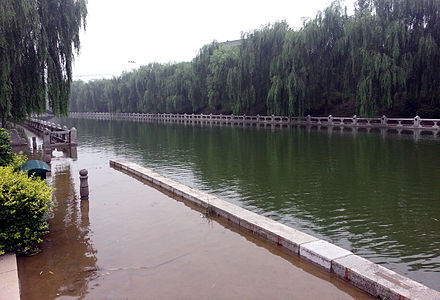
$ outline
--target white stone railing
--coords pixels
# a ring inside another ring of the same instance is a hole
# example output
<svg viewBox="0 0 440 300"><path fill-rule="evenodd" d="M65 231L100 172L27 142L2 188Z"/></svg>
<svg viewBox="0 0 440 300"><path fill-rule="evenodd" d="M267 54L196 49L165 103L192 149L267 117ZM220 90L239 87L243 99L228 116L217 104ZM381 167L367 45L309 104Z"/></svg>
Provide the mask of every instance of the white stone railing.
<svg viewBox="0 0 440 300"><path fill-rule="evenodd" d="M41 120L34 118L30 118L25 121L26 126L30 129L43 135L43 146L47 146L55 144L61 144L76 145L77 131L75 127L68 129L67 126L64 126L46 121Z"/></svg>
<svg viewBox="0 0 440 300"><path fill-rule="evenodd" d="M322 117L316 117L308 116L304 118L283 116L264 116L233 115L194 114L175 114L159 113L155 114L149 113L113 113L91 112L71 112L69 116L76 118L113 119L150 120L177 122L227 124L259 124L280 126L303 125L363 127L369 128L373 127L382 128L411 129L419 129L440 130L440 119L423 119L418 116L411 118L387 118L385 115L380 118L361 118L356 116L350 117L336 117L332 116Z"/></svg>

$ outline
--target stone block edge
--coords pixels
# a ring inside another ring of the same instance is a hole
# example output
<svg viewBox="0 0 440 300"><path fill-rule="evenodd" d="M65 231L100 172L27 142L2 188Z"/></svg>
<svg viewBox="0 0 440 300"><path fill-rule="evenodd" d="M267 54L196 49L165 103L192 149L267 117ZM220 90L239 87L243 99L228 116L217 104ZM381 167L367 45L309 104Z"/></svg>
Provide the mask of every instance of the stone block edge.
<svg viewBox="0 0 440 300"><path fill-rule="evenodd" d="M0 300L20 300L20 290L18 272L17 262L15 254L8 253L0 256L0 269L5 271L0 273Z"/></svg>

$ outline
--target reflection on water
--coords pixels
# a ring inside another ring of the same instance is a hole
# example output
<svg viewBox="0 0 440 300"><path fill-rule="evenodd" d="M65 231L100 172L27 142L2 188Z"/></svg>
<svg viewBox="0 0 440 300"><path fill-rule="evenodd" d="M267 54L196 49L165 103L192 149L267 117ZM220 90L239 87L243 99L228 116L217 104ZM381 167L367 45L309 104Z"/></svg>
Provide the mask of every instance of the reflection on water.
<svg viewBox="0 0 440 300"><path fill-rule="evenodd" d="M243 128L177 125L110 120L65 119L60 121L70 127L75 126L79 131L79 143L84 147L95 148L99 139L99 151L112 153L158 171L188 185L194 186L291 226L332 242L436 289L440 289L440 165L440 140L436 138L423 138L414 139L407 135L368 133L341 130L296 128L288 129Z"/></svg>
<svg viewBox="0 0 440 300"><path fill-rule="evenodd" d="M52 160L52 168L51 185L54 189L54 196L56 203L53 217L50 221L50 233L45 236L40 253L30 257L19 257L18 262L20 273L27 273L34 276L20 277L22 299L54 299L60 296L74 296L78 299L83 299L87 293L87 282L96 276L96 251L89 241L90 237L89 206L88 200L79 203L72 180L72 176L69 162L65 160ZM40 287L35 290L35 286Z"/></svg>
<svg viewBox="0 0 440 300"><path fill-rule="evenodd" d="M42 251L36 256L19 258L19 274L23 300L68 299L257 299L372 299L367 295L333 275L283 252L276 247L260 241L215 219L207 220L199 211L189 208L182 202L172 199L165 194L109 167L109 158L116 154L110 149L80 146L78 160L56 159L52 161L53 174L51 180L56 189L55 196L58 202L54 218L50 223L51 232L42 244ZM78 182L78 171L87 167L89 175L90 201L78 201L79 187L72 182Z"/></svg>

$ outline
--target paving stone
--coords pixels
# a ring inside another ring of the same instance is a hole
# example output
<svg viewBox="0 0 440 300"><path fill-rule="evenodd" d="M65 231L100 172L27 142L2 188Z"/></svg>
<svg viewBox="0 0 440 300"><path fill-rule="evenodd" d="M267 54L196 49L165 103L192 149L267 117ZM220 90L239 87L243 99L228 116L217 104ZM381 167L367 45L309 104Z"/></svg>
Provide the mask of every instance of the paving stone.
<svg viewBox="0 0 440 300"><path fill-rule="evenodd" d="M147 174L143 174L141 177L146 180L151 182L153 179L149 176Z"/></svg>
<svg viewBox="0 0 440 300"><path fill-rule="evenodd" d="M18 272L17 267L16 258L15 254L7 254L0 256L0 300L20 300L19 282L18 277Z"/></svg>
<svg viewBox="0 0 440 300"><path fill-rule="evenodd" d="M328 271L332 270L331 269L331 264L332 260L350 255L353 253L323 240L318 240L316 241L309 242L300 245L300 250L299 252L300 256L322 267Z"/></svg>
<svg viewBox="0 0 440 300"><path fill-rule="evenodd" d="M17 269L17 267L15 255L10 254L0 255L0 274L12 271Z"/></svg>

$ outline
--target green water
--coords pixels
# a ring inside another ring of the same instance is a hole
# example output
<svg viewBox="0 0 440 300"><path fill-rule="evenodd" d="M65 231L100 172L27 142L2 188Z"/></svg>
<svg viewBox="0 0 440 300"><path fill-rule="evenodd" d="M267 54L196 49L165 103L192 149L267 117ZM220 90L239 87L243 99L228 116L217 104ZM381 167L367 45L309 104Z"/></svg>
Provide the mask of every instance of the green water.
<svg viewBox="0 0 440 300"><path fill-rule="evenodd" d="M304 128L278 129L179 125L108 120L64 119L59 122L78 128L80 148L98 148L103 152L138 163L187 184L216 195L224 199L336 244L373 261L434 288L440 290L440 138L415 139L408 135L322 131Z"/></svg>

